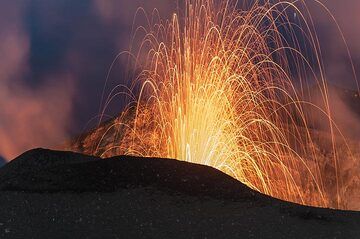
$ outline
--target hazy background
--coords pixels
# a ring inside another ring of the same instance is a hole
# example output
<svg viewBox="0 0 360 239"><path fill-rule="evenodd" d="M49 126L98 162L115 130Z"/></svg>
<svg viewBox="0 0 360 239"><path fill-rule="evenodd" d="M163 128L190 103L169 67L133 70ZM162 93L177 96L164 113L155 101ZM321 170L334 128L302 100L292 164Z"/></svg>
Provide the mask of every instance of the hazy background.
<svg viewBox="0 0 360 239"><path fill-rule="evenodd" d="M0 6L0 154L7 159L11 159L25 150L40 146L44 147L55 146L68 137L78 134L85 126L88 121L98 113L104 80L109 66L116 54L128 48L133 17L137 7L141 6L150 12L155 6L165 16L176 9L176 0L18 0L1 0ZM346 88L355 88L354 82L345 47L335 24L323 8L309 0L309 7L314 19L320 40L329 80L339 86ZM342 28L352 54L356 71L360 72L360 0L329 0L323 2L330 10ZM112 79L121 81L121 70L124 66L117 64L111 76Z"/></svg>

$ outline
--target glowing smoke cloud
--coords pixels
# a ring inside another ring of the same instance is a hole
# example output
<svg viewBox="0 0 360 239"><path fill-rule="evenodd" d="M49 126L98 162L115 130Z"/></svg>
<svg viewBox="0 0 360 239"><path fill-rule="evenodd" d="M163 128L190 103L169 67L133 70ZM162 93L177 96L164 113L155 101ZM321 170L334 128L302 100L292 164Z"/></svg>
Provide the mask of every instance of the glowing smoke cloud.
<svg viewBox="0 0 360 239"><path fill-rule="evenodd" d="M92 153L107 156L122 154L172 158L212 166L238 179L252 188L272 196L309 205L343 207L342 185L339 176L340 166L336 148L337 140L335 136L337 129L331 118L326 82L316 35L313 28L299 9L292 2L262 3L256 2L239 9L234 1L214 1L188 0L178 9L184 9L167 21L159 20L156 10L149 20L149 28L136 28L135 36L145 29L144 38L140 46L134 46L130 52L135 59L133 69L143 68L140 74L133 73L133 86L126 92L117 91L126 87L120 85L108 96L105 106L118 94L129 94L134 101L115 123L110 127L96 144ZM323 166L309 130L305 107L311 107L320 111L324 116L330 129L332 146L331 158L335 183L326 182L322 174ZM315 79L325 107L324 112L316 105L303 101L309 78ZM301 28L311 56L303 54L295 28ZM303 22L297 24L290 21L287 14L289 10L295 11ZM104 144L109 133L115 133L115 141ZM335 187L334 197L328 193ZM139 96L136 92L136 87L140 87Z"/></svg>

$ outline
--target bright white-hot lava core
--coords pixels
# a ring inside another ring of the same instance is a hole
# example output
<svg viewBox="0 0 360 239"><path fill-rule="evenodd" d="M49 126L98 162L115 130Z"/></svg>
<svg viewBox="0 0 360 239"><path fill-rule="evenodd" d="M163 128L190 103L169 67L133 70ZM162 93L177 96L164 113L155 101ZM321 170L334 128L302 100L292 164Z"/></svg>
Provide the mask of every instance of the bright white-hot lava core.
<svg viewBox="0 0 360 239"><path fill-rule="evenodd" d="M306 6L302 1L283 1L275 3L268 1L255 1L244 3L228 0L187 0L179 3L178 12L166 21L160 19L156 10L148 19L150 27L138 27L133 33L138 36L143 31L143 39L137 47L133 46L129 53L131 60L128 67L134 69L131 86L127 91L115 92L122 87L117 86L109 96L106 105L117 95L123 93L133 99L121 116L108 127L97 140L92 153L104 156L124 154L131 155L172 158L211 166L228 174L260 192L282 199L309 205L343 208L342 183L339 176L339 166L335 140L336 126L332 121L329 106L323 109L305 100L310 83L318 88L325 106L328 106L327 89L318 42L314 30L302 14ZM314 108L324 114L329 127L332 146L331 160L333 177L330 184L323 176L323 165L313 141L306 107ZM296 21L289 19L289 12L296 13L301 20ZM304 7L300 12L298 5Z"/></svg>

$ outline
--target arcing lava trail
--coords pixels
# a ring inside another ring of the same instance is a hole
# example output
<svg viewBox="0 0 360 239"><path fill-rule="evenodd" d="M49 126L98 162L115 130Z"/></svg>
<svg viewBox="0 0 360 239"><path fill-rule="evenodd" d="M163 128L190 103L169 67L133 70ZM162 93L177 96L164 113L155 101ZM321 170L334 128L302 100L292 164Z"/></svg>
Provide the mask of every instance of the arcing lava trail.
<svg viewBox="0 0 360 239"><path fill-rule="evenodd" d="M89 137L90 142L82 151L105 157L124 154L129 155L172 158L212 166L232 176L252 188L269 195L286 200L314 206L345 208L343 185L337 147L339 142L348 145L343 137L337 137L337 129L328 106L327 85L324 74L320 50L314 29L300 8L306 9L304 1L270 3L270 1L239 4L237 1L185 0L170 20L161 20L156 11L149 19L149 27L136 28L134 35L143 34L143 39L137 47L133 46L129 54L132 60L128 67L134 70L132 86L125 92L117 92L115 88L106 100L105 106L118 94L125 93L135 99L117 119L104 126L105 130L95 130ZM330 131L331 155L327 161L332 167L325 173L332 174L331 181L324 177L325 163L315 146L307 111L310 106L325 114ZM321 93L325 110L305 100L309 84L316 85ZM288 12L295 13L301 18L295 21L289 18ZM311 54L304 54L304 46ZM135 74L140 67L141 73Z"/></svg>

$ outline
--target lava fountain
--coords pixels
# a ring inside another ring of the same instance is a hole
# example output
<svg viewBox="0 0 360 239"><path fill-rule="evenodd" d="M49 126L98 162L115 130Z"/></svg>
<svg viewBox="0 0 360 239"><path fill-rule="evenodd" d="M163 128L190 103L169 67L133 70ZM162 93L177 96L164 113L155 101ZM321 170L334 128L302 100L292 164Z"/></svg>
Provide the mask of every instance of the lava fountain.
<svg viewBox="0 0 360 239"><path fill-rule="evenodd" d="M91 153L103 156L110 156L123 154L130 155L171 158L211 166L228 174L254 189L277 198L309 205L342 208L341 181L338 175L339 169L335 135L336 125L332 122L329 107L322 111L331 130L332 156L335 183L331 184L336 196L329 198L328 185L321 172L322 166L309 129L309 122L305 108L312 107L321 111L320 107L304 100L310 80L320 89L324 103L328 107L327 88L316 34L296 4L302 1L272 3L255 1L242 7L237 1L185 0L169 20L162 20L156 10L148 19L149 27L140 26L134 30L134 36L144 33L140 44L129 51L132 82L130 88L120 85L116 86L106 100L103 115L108 104L119 94L130 95L131 101L125 111L98 137ZM290 20L288 14L291 10L304 19L300 24ZM304 55L304 47L312 54Z"/></svg>

